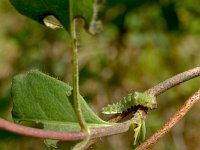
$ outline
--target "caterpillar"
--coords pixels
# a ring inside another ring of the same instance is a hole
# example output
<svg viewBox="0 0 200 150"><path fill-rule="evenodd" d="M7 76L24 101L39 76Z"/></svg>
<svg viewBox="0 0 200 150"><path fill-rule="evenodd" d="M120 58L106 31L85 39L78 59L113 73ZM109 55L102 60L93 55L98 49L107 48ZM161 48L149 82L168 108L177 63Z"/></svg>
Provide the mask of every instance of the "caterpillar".
<svg viewBox="0 0 200 150"><path fill-rule="evenodd" d="M103 108L102 111L103 114L113 114L122 113L124 111L128 111L126 110L132 107L140 105L149 109L153 109L157 108L157 105L155 96L150 95L144 92L145 93L137 92L133 92L135 93L131 93L124 97L123 96L123 100L121 101Z"/></svg>

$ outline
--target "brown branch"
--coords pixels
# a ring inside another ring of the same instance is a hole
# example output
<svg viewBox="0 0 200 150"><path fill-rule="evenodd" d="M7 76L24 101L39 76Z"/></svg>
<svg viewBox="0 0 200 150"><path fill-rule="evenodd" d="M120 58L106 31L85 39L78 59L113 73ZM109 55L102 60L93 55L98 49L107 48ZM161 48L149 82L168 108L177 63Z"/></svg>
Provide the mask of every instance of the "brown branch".
<svg viewBox="0 0 200 150"><path fill-rule="evenodd" d="M10 122L0 118L0 129L15 133L17 134L29 136L37 138L45 139L64 140L69 141L80 140L85 138L85 133L83 132L61 132L51 131L40 129L39 129L28 127ZM91 129L91 138L95 138L100 137L111 135L125 132L129 130L129 127L131 123L132 122L128 121L123 123L118 124L114 124L111 126L96 128Z"/></svg>
<svg viewBox="0 0 200 150"><path fill-rule="evenodd" d="M157 96L161 94L171 88L191 79L196 77L200 76L200 67L196 67L196 68L191 69L176 75L166 80L155 86L151 88L144 92L148 92L147 93L152 95ZM114 116L111 120L113 122L118 122L128 115L132 113L131 111L129 112L124 112L120 114Z"/></svg>
<svg viewBox="0 0 200 150"><path fill-rule="evenodd" d="M172 127L185 116L186 113L191 109L194 104L200 100L200 88L193 96L189 98L181 108L176 112L174 116L170 118L168 122L159 130L153 135L142 144L135 149L136 150L145 150L151 148L154 144L158 142L158 140L162 138L167 132L169 132Z"/></svg>
<svg viewBox="0 0 200 150"><path fill-rule="evenodd" d="M196 67L196 68L191 69L176 75L155 86L146 91L148 93L152 95L157 96L169 89L175 86L179 85L179 84L196 77L200 76L200 67Z"/></svg>

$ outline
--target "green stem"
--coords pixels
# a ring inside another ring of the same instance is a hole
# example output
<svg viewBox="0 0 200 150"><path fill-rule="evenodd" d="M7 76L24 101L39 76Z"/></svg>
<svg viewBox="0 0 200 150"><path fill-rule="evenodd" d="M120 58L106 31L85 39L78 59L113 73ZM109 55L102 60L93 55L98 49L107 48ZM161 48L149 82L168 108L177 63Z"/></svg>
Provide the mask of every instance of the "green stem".
<svg viewBox="0 0 200 150"><path fill-rule="evenodd" d="M78 47L76 31L76 21L73 17L73 0L70 0L69 3L70 13L69 11L70 19L70 35L71 39L72 55L73 73L73 95L75 110L78 120L79 123L81 127L82 131L86 133L86 139L89 139L89 135L90 135L89 129L86 123L83 115L81 110L81 106L79 98L79 77L78 60Z"/></svg>

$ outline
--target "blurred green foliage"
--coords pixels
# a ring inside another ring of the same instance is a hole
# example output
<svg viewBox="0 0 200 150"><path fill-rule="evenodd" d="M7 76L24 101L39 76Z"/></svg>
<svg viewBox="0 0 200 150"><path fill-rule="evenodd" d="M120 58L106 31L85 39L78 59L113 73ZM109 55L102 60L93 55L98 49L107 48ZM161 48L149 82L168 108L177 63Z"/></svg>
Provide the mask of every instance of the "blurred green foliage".
<svg viewBox="0 0 200 150"><path fill-rule="evenodd" d="M115 0L107 0L100 16L104 25L104 31L96 36L92 36L83 30L79 30L79 36L81 47L79 53L80 79L81 93L90 104L90 105L103 119L107 118L101 114L101 108L109 103L117 102L125 95L134 90L143 91L178 73L200 65L200 1L196 0L184 0L180 1L176 0L127 0L123 1ZM36 68L52 76L71 84L71 53L68 35L62 30L51 30L17 13L7 0L0 0L0 18L1 22L0 27L0 117L12 120L11 117L12 102L10 98L10 86L14 75ZM197 150L200 146L200 117L198 116L200 104L198 103L175 128L155 145L153 149L158 150L180 150L185 150L190 149ZM169 118L199 86L200 80L196 78L170 90L158 97L158 110L149 113L146 124L149 136L159 129ZM0 150L9 150L14 148L17 150L38 150L49 149L39 140L8 133L4 131L0 131ZM101 150L102 149L111 150L120 149L127 150L131 149L132 136L129 132L125 134L102 138L93 149Z"/></svg>

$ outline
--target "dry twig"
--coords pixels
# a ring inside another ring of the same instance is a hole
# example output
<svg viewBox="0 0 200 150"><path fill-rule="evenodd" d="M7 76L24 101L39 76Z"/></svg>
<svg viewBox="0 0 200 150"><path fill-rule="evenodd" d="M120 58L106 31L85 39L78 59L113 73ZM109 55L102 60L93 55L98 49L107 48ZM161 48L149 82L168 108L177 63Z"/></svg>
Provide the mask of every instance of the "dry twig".
<svg viewBox="0 0 200 150"><path fill-rule="evenodd" d="M158 142L158 140L162 138L167 132L169 132L172 127L185 116L185 115L200 98L200 88L193 96L189 98L181 108L176 112L174 116L172 116L169 120L164 126L148 139L142 144L135 149L136 150L145 150L151 148L154 144Z"/></svg>

